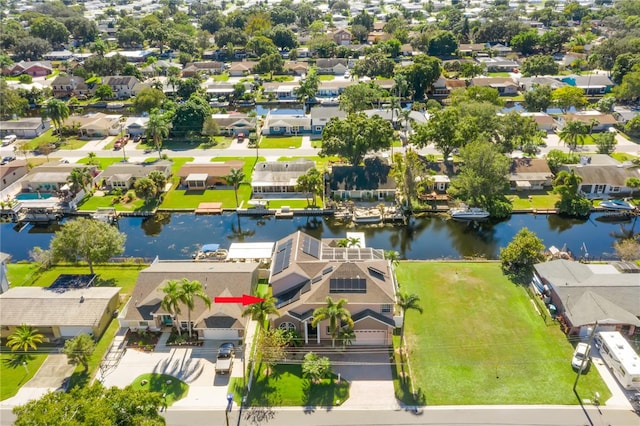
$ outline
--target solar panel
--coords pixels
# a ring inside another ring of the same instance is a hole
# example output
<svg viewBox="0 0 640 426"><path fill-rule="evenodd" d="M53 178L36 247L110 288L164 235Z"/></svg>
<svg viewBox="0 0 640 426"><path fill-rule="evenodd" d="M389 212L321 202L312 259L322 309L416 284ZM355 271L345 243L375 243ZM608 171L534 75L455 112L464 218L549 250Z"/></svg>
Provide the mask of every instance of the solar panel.
<svg viewBox="0 0 640 426"><path fill-rule="evenodd" d="M333 271L333 266L330 266L326 268L322 271L322 275L325 275Z"/></svg>
<svg viewBox="0 0 640 426"><path fill-rule="evenodd" d="M371 275L379 279L384 280L385 272L373 267L368 267L368 269Z"/></svg>
<svg viewBox="0 0 640 426"><path fill-rule="evenodd" d="M316 276L318 277L314 277L311 282L313 284L318 282L322 280L322 276Z"/></svg>
<svg viewBox="0 0 640 426"><path fill-rule="evenodd" d="M319 258L320 254L320 242L312 237L305 236L303 240L303 245L302 250L303 252L316 258Z"/></svg>
<svg viewBox="0 0 640 426"><path fill-rule="evenodd" d="M292 244L292 239L289 239L283 244L279 246L274 263L273 270L273 275L277 274L288 268L290 264L290 259Z"/></svg>
<svg viewBox="0 0 640 426"><path fill-rule="evenodd" d="M331 278L330 281L330 293L366 293L366 279L362 278Z"/></svg>

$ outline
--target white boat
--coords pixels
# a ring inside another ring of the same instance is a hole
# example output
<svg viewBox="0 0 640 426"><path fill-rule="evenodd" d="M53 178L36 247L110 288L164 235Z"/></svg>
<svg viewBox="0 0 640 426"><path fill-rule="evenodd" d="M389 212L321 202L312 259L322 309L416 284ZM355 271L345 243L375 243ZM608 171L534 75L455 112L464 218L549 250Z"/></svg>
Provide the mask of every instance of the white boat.
<svg viewBox="0 0 640 426"><path fill-rule="evenodd" d="M340 210L335 212L334 213L334 218L337 219L341 220L348 221L352 219L352 213L347 210Z"/></svg>
<svg viewBox="0 0 640 426"><path fill-rule="evenodd" d="M455 219L464 220L479 220L486 219L490 216L489 212L481 208L471 208L466 207L462 208L456 208L450 209L448 213L450 214L451 218Z"/></svg>
<svg viewBox="0 0 640 426"><path fill-rule="evenodd" d="M353 215L353 222L363 224L367 224L378 223L382 222L382 215L379 209L375 208L369 209L355 209Z"/></svg>
<svg viewBox="0 0 640 426"><path fill-rule="evenodd" d="M636 210L636 206L630 202L626 200L615 199L611 200L602 201L599 206L604 209L622 211L632 211Z"/></svg>

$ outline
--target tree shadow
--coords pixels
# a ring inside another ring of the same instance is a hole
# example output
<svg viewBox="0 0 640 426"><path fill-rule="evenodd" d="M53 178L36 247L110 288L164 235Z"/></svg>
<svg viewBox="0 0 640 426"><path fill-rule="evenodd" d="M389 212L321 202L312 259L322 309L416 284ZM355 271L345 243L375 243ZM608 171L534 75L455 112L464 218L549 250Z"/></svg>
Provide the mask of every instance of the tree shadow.
<svg viewBox="0 0 640 426"><path fill-rule="evenodd" d="M260 407L253 407L249 409L244 411L244 419L249 423L253 425L260 425L264 423L267 423L275 418L275 411L271 407L265 406Z"/></svg>
<svg viewBox="0 0 640 426"><path fill-rule="evenodd" d="M23 367L24 363L28 363L34 360L36 356L26 353L13 353L7 358L3 358L3 362L7 368L15 369L19 367Z"/></svg>
<svg viewBox="0 0 640 426"><path fill-rule="evenodd" d="M97 287L113 287L117 286L117 281L115 278L105 279L101 278L97 278L95 283L94 286Z"/></svg>
<svg viewBox="0 0 640 426"><path fill-rule="evenodd" d="M70 377L68 383L68 389L71 390L76 387L84 387L88 385L90 378L88 371L84 370L82 371L74 371Z"/></svg>

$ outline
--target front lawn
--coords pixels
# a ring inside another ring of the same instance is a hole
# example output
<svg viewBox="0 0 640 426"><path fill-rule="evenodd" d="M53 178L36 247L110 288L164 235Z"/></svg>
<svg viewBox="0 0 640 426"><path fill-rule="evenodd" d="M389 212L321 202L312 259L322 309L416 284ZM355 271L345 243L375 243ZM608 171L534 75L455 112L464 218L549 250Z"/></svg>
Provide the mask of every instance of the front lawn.
<svg viewBox="0 0 640 426"><path fill-rule="evenodd" d="M300 148L302 143L302 136L263 136L259 143L259 149L279 149L296 148Z"/></svg>
<svg viewBox="0 0 640 426"><path fill-rule="evenodd" d="M33 377L47 357L47 354L20 354L4 353L0 355L0 402L16 395L19 389L28 381Z"/></svg>
<svg viewBox="0 0 640 426"><path fill-rule="evenodd" d="M236 208L235 194L233 189L218 189L198 191L182 190L173 189L165 195L161 208L166 209L196 209L201 202L218 202L222 203L222 208L227 208L232 209ZM246 202L250 199L251 193L251 186L247 184L240 184L238 191L238 197L239 203Z"/></svg>
<svg viewBox="0 0 640 426"><path fill-rule="evenodd" d="M332 81L336 78L335 77L334 75L328 75L322 74L324 75L318 75L318 80L321 81Z"/></svg>
<svg viewBox="0 0 640 426"><path fill-rule="evenodd" d="M144 389L152 392L156 392L162 395L166 395L165 401L167 407L172 405L176 401L181 399L188 394L189 387L186 383L172 376L163 374L151 373L143 374L134 379L131 386L136 390Z"/></svg>
<svg viewBox="0 0 640 426"><path fill-rule="evenodd" d="M554 194L551 190L547 191L540 191L518 192L511 195L507 195L507 198L511 201L514 210L541 209L555 209L555 204L560 198L558 194Z"/></svg>
<svg viewBox="0 0 640 426"><path fill-rule="evenodd" d="M265 376L264 366L260 366L247 400L248 406L340 406L349 396L349 383L343 380L339 385L335 383L336 375L331 379L325 379L319 384L312 384L310 380L303 378L301 365L280 364L273 367L270 376Z"/></svg>
<svg viewBox="0 0 640 426"><path fill-rule="evenodd" d="M330 163L339 162L341 158L334 156L328 156L324 157L316 156L293 156L289 157L282 157L278 158L277 162L287 162L294 161L297 159L306 159L313 160L316 164L316 168L319 170L325 170Z"/></svg>
<svg viewBox="0 0 640 426"><path fill-rule="evenodd" d="M104 170L113 164L118 163L123 160L118 157L97 157L93 158L93 162L95 162L97 166L100 170ZM88 164L91 160L88 156L77 161L78 164Z"/></svg>
<svg viewBox="0 0 640 426"><path fill-rule="evenodd" d="M41 135L23 144L25 146L30 150L34 150L40 146L45 144L58 143L59 141L58 136L53 134L54 129L50 129ZM71 137L69 138L64 138L60 143L60 149L72 150L80 148L84 146L89 140L82 140L75 138Z"/></svg>
<svg viewBox="0 0 640 426"><path fill-rule="evenodd" d="M401 291L417 294L424 309L423 316L414 311L408 313L406 324L406 338L411 369L416 389L424 403L431 405L551 404L570 405L580 403L571 389L577 376L570 364L573 348L557 323L549 319L545 322L536 312L525 290L509 281L502 273L498 263L402 262L397 271ZM582 399L591 399L596 391L605 402L611 394L594 367L580 378L577 391Z"/></svg>

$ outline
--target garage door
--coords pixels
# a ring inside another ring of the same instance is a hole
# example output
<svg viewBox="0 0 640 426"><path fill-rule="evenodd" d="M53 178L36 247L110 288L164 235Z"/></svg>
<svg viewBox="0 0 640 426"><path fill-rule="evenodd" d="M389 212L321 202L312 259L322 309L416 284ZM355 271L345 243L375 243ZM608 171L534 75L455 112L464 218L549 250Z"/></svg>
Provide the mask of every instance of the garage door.
<svg viewBox="0 0 640 426"><path fill-rule="evenodd" d="M211 340L222 340L235 341L239 340L238 330L222 329L205 329L204 332L204 339Z"/></svg>
<svg viewBox="0 0 640 426"><path fill-rule="evenodd" d="M91 334L93 329L89 326L60 326L60 333L62 337L74 337L80 334Z"/></svg>
<svg viewBox="0 0 640 426"><path fill-rule="evenodd" d="M356 345L386 345L386 332L379 330L356 330L355 333L356 338L353 344Z"/></svg>

